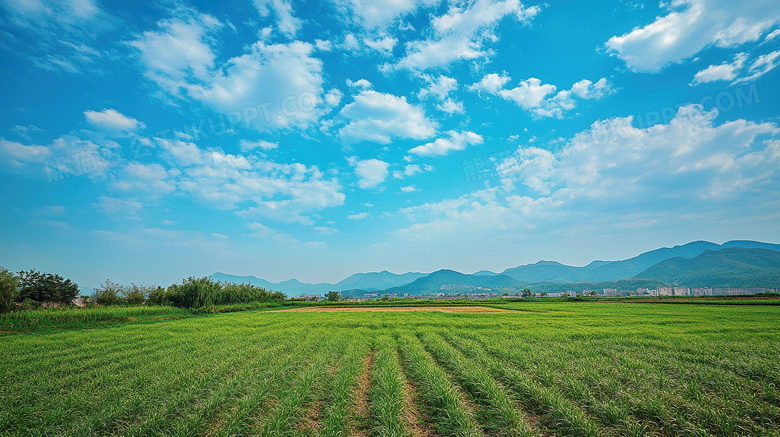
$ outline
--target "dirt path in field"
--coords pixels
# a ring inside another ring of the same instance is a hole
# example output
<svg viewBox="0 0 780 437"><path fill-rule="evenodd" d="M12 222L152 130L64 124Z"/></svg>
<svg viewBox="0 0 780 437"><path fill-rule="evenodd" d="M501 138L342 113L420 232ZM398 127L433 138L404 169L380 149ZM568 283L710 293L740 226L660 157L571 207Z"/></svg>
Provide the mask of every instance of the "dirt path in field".
<svg viewBox="0 0 780 437"><path fill-rule="evenodd" d="M316 432L321 427L320 418L323 408L325 405L325 400L319 399L321 400L316 400L311 403L308 410L298 426L298 431L311 431Z"/></svg>
<svg viewBox="0 0 780 437"><path fill-rule="evenodd" d="M461 307L457 306L433 306L429 307L338 307L313 307L268 311L269 313L280 312L395 312L418 311L432 311L452 313L491 313L502 312L500 313L514 312L508 310L489 307L473 306L465 306Z"/></svg>
<svg viewBox="0 0 780 437"><path fill-rule="evenodd" d="M406 424L407 430L411 431L414 437L433 437L438 435L433 430L429 422L424 420L423 416L417 406L417 402L420 402L420 397L417 391L415 381L408 377L407 371L399 357L398 351L395 351L396 357L401 365L402 377L404 390L404 413L406 420Z"/></svg>
<svg viewBox="0 0 780 437"><path fill-rule="evenodd" d="M373 372L373 366L375 350L371 350L368 355L364 358L363 370L358 381L355 406L354 411L360 422L354 427L349 435L351 437L367 437L369 434L369 394L371 387L371 376Z"/></svg>

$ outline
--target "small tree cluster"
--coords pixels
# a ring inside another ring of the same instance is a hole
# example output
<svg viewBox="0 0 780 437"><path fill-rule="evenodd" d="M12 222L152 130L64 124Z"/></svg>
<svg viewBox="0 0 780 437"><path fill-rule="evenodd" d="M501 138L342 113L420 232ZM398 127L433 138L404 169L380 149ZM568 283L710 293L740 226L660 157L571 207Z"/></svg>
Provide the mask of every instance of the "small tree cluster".
<svg viewBox="0 0 780 437"><path fill-rule="evenodd" d="M79 295L79 287L69 279L66 279L59 275L47 273L43 273L33 270L19 272L19 293L16 299L20 301L30 300L38 303L49 302L55 302L63 304L70 304Z"/></svg>
<svg viewBox="0 0 780 437"><path fill-rule="evenodd" d="M13 273L2 267L0 267L0 312L5 312L9 311L14 307L14 303L17 299L18 293L17 289L19 282L17 277Z"/></svg>
<svg viewBox="0 0 780 437"><path fill-rule="evenodd" d="M231 284L218 282L209 277L196 278L192 277L182 280L182 284L174 284L165 289L159 288L149 293L149 302L158 305L171 305L184 308L200 308L226 304L276 301L285 300L287 296L283 293L270 291L250 284Z"/></svg>
<svg viewBox="0 0 780 437"><path fill-rule="evenodd" d="M129 286L120 285L107 279L99 288L95 289L95 293L93 297L97 304L102 305L140 305L144 303L158 287L152 286L137 285L133 283Z"/></svg>

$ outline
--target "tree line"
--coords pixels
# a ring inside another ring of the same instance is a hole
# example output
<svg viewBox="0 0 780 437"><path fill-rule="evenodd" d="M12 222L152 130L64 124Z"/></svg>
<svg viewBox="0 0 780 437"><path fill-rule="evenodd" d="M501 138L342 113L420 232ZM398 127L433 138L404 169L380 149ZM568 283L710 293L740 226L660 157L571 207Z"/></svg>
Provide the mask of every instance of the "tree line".
<svg viewBox="0 0 780 437"><path fill-rule="evenodd" d="M255 302L281 301L288 298L283 292L271 291L249 284L238 284L218 282L209 277L191 277L183 280L181 284L174 284L167 287L139 285L132 283L128 286L118 284L108 280L96 289L93 296L82 296L85 303L99 305L164 305L185 308L201 308L219 305ZM0 313L20 309L36 308L46 304L71 305L79 295L79 288L77 284L56 274L38 272L34 270L20 271L17 275L0 266Z"/></svg>

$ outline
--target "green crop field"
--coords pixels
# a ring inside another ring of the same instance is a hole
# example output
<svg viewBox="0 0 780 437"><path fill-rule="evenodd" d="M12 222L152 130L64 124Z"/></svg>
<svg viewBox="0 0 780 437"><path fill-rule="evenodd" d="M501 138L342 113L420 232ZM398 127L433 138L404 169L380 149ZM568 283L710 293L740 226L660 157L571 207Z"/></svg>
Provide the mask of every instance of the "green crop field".
<svg viewBox="0 0 780 437"><path fill-rule="evenodd" d="M455 310L292 312L249 311L186 317L174 312L163 317L134 318L86 329L69 324L62 328L0 335L0 435L42 435L217 436L239 435L382 436L443 435L464 436L501 435L545 436L694 435L780 435L780 307L759 305L693 305L574 302L523 302L492 306L505 311L481 312Z"/></svg>

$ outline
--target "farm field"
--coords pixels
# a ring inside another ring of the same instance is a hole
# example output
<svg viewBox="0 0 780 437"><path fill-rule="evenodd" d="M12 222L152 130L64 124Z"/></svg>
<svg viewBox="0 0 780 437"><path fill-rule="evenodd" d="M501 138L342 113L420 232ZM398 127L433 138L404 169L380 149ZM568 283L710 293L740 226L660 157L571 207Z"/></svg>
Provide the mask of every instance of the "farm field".
<svg viewBox="0 0 780 437"><path fill-rule="evenodd" d="M358 436L515 435L525 436L780 435L780 307L759 305L672 305L577 302L519 302L483 308L407 308L403 310L341 311L250 311L112 325L96 328L0 335L0 435L40 435L215 436L242 435Z"/></svg>

